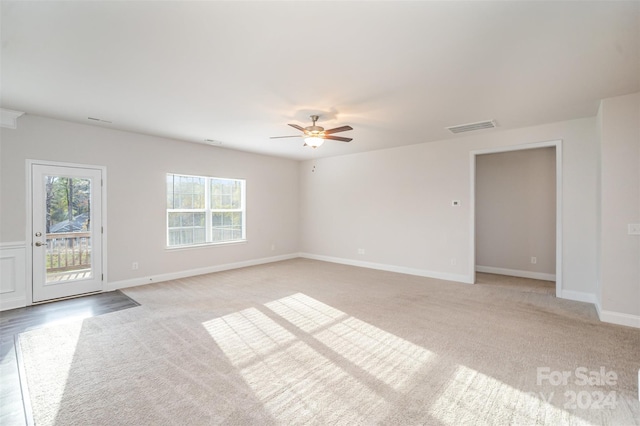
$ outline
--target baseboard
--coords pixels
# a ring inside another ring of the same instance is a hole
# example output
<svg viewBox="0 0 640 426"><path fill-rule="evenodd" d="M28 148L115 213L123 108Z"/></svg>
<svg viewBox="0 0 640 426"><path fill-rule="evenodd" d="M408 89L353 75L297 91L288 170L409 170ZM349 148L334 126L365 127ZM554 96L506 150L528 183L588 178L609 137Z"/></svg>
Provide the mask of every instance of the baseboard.
<svg viewBox="0 0 640 426"><path fill-rule="evenodd" d="M597 306L597 299L595 294L577 291L567 290L562 290L560 297L565 299L582 302L591 303Z"/></svg>
<svg viewBox="0 0 640 426"><path fill-rule="evenodd" d="M218 265L182 271L157 275L142 277L126 280L110 282L106 284L104 291L109 291L131 287L183 278L205 274L241 268L291 259L299 257L297 253L256 259L244 261Z"/></svg>
<svg viewBox="0 0 640 426"><path fill-rule="evenodd" d="M443 273L434 271L384 264L354 260L350 259L319 255L308 253L300 253L299 257L353 266L386 271L412 275L458 282L462 283L471 284L473 283L472 278L466 275Z"/></svg>
<svg viewBox="0 0 640 426"><path fill-rule="evenodd" d="M632 327L636 328L640 328L640 316L636 315L622 313L604 310L601 309L600 305L596 302L596 309L600 320L603 322Z"/></svg>
<svg viewBox="0 0 640 426"><path fill-rule="evenodd" d="M483 266L476 265L476 272L513 276L517 277L535 279L549 281L556 281L556 275L552 274L536 272L520 270L514 270L510 269L493 267Z"/></svg>
<svg viewBox="0 0 640 426"><path fill-rule="evenodd" d="M640 315L635 315L604 310L601 307L601 302L597 296L585 293L568 291L563 291L563 298L593 303L596 309L600 321L613 324L637 328L640 328ZM583 297L581 299L580 295L587 295L591 297ZM579 295L576 298L570 297ZM566 294L569 297L565 297Z"/></svg>
<svg viewBox="0 0 640 426"><path fill-rule="evenodd" d="M518 277L535 279L556 282L556 275L554 274L541 273L528 271L516 270L483 266L476 265L476 271L481 272L502 275L506 275ZM597 299L595 294L577 291L567 290L561 290L557 297L569 300L590 303L597 305Z"/></svg>

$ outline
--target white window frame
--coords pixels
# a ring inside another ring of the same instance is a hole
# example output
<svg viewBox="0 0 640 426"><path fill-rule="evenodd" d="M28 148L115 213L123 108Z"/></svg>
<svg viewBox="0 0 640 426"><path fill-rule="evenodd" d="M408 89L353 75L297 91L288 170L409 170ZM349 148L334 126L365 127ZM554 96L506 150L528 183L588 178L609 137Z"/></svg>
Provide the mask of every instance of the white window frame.
<svg viewBox="0 0 640 426"><path fill-rule="evenodd" d="M165 179L166 186L166 177L175 176L205 179L205 209L172 209L166 208L165 226L166 234L166 248L171 250L178 249L207 246L216 245L232 244L246 242L246 180L238 178L229 178L209 176L193 175L178 173L167 173ZM169 245L170 238L169 235L169 213L201 213L205 212L205 242L180 245ZM211 180L223 180L240 182L241 186L241 207L237 209L215 209L211 208ZM237 212L242 213L242 235L240 239L220 241L213 241L213 213L232 213ZM165 198L168 190L165 186Z"/></svg>

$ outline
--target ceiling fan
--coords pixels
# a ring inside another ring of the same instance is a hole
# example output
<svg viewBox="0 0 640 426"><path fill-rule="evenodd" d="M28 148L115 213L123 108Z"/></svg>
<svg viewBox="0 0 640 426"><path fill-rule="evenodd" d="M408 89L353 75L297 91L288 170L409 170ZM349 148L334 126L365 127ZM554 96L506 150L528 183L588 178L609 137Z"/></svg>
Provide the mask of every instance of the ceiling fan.
<svg viewBox="0 0 640 426"><path fill-rule="evenodd" d="M303 132L303 135L285 136L281 136L271 137L271 139L281 138L302 137L304 138L305 142L304 146L309 146L313 148L317 148L323 144L325 140L334 140L344 142L351 142L353 138L349 138L337 136L332 136L333 134L354 129L350 126L343 126L327 130L320 126L315 125L319 117L318 115L311 115L310 117L313 123L312 125L304 128L296 124L287 124L290 126Z"/></svg>

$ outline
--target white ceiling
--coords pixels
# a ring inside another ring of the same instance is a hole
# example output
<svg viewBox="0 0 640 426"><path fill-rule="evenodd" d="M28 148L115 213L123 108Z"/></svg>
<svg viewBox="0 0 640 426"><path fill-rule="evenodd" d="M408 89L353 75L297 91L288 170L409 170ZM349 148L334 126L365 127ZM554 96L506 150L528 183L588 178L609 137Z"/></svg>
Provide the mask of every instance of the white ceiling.
<svg viewBox="0 0 640 426"><path fill-rule="evenodd" d="M366 2L259 2L229 1L225 2L157 1L13 2L1 1L1 107L44 116L201 143L206 139L222 141L223 147L299 159L318 158L459 137L444 129L448 126L493 119L503 129L596 115L599 99L640 91L640 2ZM350 124L355 130L338 135L355 138L351 143L329 141L316 150L304 147L301 138L269 140L269 136L297 134L287 123L310 125L309 114L320 113L319 124L327 128ZM108 120L113 124L97 124L86 117Z"/></svg>

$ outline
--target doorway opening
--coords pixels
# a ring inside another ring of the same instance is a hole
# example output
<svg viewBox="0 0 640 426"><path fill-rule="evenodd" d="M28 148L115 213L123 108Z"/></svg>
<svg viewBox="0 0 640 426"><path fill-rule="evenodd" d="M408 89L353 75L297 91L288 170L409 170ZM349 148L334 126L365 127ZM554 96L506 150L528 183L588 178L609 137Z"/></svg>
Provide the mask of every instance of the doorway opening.
<svg viewBox="0 0 640 426"><path fill-rule="evenodd" d="M481 150L471 152L471 259L472 283L476 283L476 271L551 281L555 281L555 296L562 296L562 140ZM482 173L483 179L499 178L499 170L490 169L511 158L519 158L529 158L528 162L537 162L548 168L543 175L524 174L519 183L517 177L504 182L499 194L488 196L487 187L491 182L478 183L478 172ZM531 190L531 197L521 197L521 193ZM549 192L555 192L555 199L549 200ZM549 157L556 160L549 165ZM555 183L551 180L554 175Z"/></svg>

